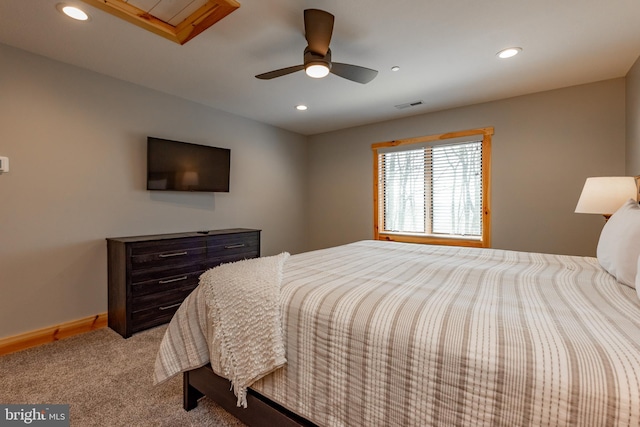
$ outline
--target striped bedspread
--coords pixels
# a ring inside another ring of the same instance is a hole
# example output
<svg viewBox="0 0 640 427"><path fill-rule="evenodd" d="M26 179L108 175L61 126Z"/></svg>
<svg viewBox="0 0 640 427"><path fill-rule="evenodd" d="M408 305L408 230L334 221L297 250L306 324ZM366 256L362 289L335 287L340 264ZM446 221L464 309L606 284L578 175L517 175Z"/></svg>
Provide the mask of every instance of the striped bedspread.
<svg viewBox="0 0 640 427"><path fill-rule="evenodd" d="M597 259L496 250L367 241L291 256L285 265L281 306L288 365L253 384L253 388L321 426L466 426L495 425L517 426L562 425L601 426L609 425L640 426L640 302L634 290L620 284L597 265ZM194 349L206 350L207 325L198 325L199 295L197 289L173 320L182 326L168 330L166 339L188 344L191 361L180 356L181 350L158 356L163 374L171 375L170 365L179 371L202 365L207 360L194 360Z"/></svg>

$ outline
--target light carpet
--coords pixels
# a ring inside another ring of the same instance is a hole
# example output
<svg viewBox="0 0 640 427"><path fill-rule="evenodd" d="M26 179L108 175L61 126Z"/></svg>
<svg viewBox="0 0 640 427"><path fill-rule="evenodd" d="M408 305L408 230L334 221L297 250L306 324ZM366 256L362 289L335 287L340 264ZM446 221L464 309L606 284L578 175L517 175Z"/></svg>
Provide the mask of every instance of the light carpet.
<svg viewBox="0 0 640 427"><path fill-rule="evenodd" d="M106 328L0 357L0 404L69 404L71 426L200 426L244 427L242 423L207 398L201 399L197 408L188 412L182 409L182 375L154 387L152 379L154 362L166 325L136 334L126 340L110 329Z"/></svg>

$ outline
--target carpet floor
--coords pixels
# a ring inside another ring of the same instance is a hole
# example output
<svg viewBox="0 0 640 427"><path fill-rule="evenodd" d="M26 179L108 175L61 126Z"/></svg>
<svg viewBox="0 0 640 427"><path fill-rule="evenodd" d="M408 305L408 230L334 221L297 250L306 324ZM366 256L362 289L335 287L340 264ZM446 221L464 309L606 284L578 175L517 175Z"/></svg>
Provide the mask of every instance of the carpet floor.
<svg viewBox="0 0 640 427"><path fill-rule="evenodd" d="M242 423L207 398L201 399L197 408L186 413L182 407L182 376L177 376L162 384L154 386L152 380L153 365L160 342L167 325L136 334L126 340L109 328L102 329L0 357L0 404L70 404L70 426L201 426L244 427Z"/></svg>

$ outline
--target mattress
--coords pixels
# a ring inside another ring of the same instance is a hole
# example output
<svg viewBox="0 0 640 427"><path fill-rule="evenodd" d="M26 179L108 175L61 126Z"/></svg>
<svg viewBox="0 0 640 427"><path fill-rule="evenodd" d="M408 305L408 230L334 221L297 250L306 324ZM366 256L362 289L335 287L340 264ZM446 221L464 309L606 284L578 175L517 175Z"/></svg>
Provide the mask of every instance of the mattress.
<svg viewBox="0 0 640 427"><path fill-rule="evenodd" d="M285 263L280 303L287 364L250 387L321 426L540 425L640 425L640 303L634 290L619 283L598 265L596 258L566 256L487 249L424 245L374 241L365 241L291 256ZM158 354L157 380L211 362L215 372L218 363L206 339L213 325L208 325L202 292L196 289L177 313L164 338L170 343Z"/></svg>

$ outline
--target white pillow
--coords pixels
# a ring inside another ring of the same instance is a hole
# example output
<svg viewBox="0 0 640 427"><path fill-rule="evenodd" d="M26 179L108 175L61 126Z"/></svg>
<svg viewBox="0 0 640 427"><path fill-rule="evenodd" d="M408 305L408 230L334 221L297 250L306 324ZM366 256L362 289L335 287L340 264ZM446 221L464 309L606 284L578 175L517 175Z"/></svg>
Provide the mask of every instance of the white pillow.
<svg viewBox="0 0 640 427"><path fill-rule="evenodd" d="M636 289L636 276L638 269L638 261L640 254L640 207L636 201L629 199L621 208L612 215L603 228L597 247L597 259L602 267L620 282Z"/></svg>

